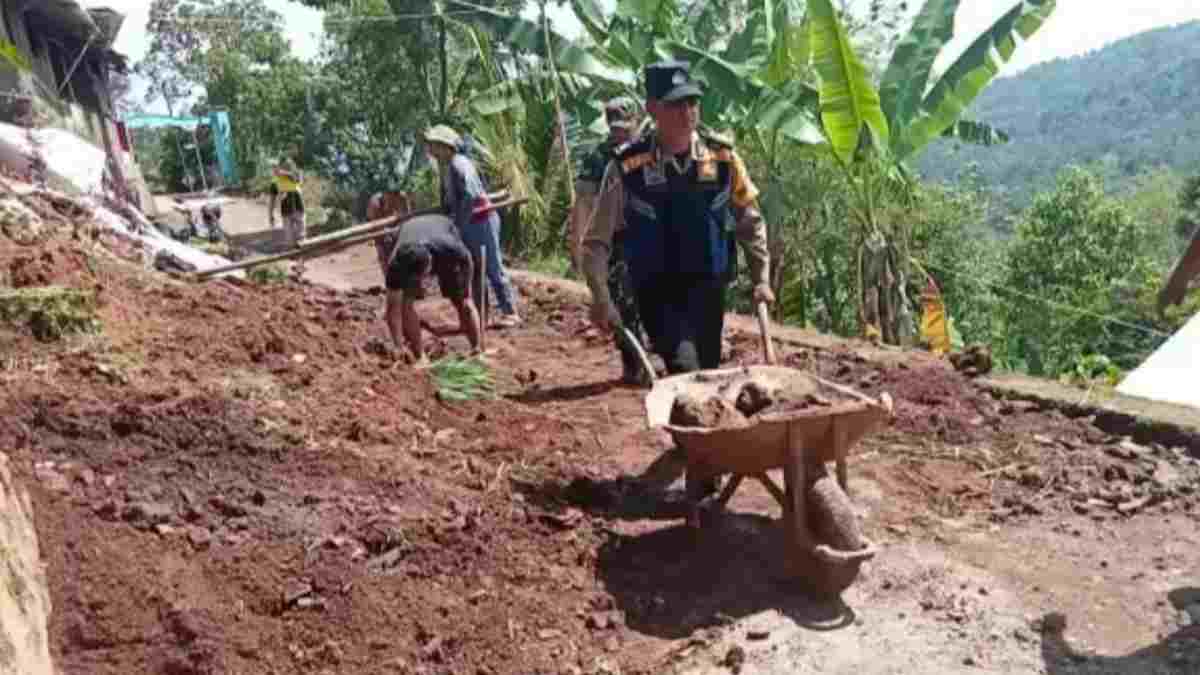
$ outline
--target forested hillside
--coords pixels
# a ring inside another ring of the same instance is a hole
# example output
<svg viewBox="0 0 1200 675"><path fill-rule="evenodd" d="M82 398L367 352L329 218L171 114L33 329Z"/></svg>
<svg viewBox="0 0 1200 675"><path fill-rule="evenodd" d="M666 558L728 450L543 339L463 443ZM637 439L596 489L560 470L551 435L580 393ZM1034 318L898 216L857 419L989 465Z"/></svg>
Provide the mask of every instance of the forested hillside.
<svg viewBox="0 0 1200 675"><path fill-rule="evenodd" d="M1183 173L1194 173L1200 165L1200 21L1139 34L1087 55L1040 64L1014 77L998 79L978 98L969 116L992 124L1013 136L1007 146L984 148L941 140L927 151L917 165L922 174L938 181L959 179L965 166L976 162L986 184L1001 196L997 201L1012 209L1027 206L1033 193L1053 188L1055 174L1067 164L1093 164L1111 190L1133 187L1135 176L1164 165Z"/></svg>

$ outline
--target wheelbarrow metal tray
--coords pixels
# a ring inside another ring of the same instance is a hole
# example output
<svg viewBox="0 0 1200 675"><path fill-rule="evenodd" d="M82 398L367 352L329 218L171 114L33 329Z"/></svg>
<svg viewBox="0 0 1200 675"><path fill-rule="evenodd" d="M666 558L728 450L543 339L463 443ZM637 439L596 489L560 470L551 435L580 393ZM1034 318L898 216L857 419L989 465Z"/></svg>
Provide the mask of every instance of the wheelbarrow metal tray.
<svg viewBox="0 0 1200 675"><path fill-rule="evenodd" d="M667 429L692 463L707 465L711 470L752 475L785 465L789 447L802 446L810 460L824 462L844 460L851 448L889 416L888 406L859 392L796 369L769 365L754 365L681 374L658 380L645 399L649 427ZM781 394L799 396L811 393L840 398L832 406L761 413L744 426L720 428L678 427L669 422L675 398L682 393L689 393L703 400L715 396L734 398L743 385L752 379L779 388Z"/></svg>

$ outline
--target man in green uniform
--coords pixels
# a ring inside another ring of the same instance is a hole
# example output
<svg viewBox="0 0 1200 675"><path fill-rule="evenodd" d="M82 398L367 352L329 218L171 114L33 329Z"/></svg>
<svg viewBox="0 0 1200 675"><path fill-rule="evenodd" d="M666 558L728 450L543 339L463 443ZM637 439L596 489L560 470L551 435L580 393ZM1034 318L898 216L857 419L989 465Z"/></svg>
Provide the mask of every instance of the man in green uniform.
<svg viewBox="0 0 1200 675"><path fill-rule="evenodd" d="M580 247L588 229L595 220L612 220L612 243L608 266L608 291L624 326L639 343L644 345L635 294L624 256L623 235L624 219L620 208L613 208L612 200L601 200L600 186L604 181L604 173L614 155L615 150L631 140L638 126L638 117L635 101L622 97L607 102L604 113L609 127L609 137L584 158L579 176L576 182L576 202L570 214L570 243L572 263L580 270ZM627 384L644 384L649 380L636 353L620 336L615 336L615 341L622 363L622 381ZM609 182L610 190L617 184Z"/></svg>
<svg viewBox="0 0 1200 675"><path fill-rule="evenodd" d="M740 242L747 258L755 302L775 302L769 283L769 256L766 226L757 206L758 191L729 140L699 129L701 86L690 77L690 64L684 60L653 63L645 68L646 108L655 123L655 130L618 149L607 170L601 198L620 205L625 225L622 242L641 317L654 350L661 356L672 374L719 367L727 290L736 269L734 241ZM608 291L608 264L613 245L614 222L597 219L587 233L580 259L592 296L591 318L600 329L611 329L622 321ZM688 491L693 500L716 489L716 481L689 482Z"/></svg>

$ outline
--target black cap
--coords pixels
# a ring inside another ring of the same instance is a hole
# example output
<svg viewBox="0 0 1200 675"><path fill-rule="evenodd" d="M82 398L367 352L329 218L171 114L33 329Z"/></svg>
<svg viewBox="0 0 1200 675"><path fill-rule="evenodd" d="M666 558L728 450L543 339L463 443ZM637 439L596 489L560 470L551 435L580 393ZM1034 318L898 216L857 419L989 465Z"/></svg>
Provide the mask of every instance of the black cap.
<svg viewBox="0 0 1200 675"><path fill-rule="evenodd" d="M665 101L671 101L702 96L702 90L699 83L691 78L690 73L691 64L687 61L663 61L647 65L644 70L646 81L646 95L648 99L657 99Z"/></svg>

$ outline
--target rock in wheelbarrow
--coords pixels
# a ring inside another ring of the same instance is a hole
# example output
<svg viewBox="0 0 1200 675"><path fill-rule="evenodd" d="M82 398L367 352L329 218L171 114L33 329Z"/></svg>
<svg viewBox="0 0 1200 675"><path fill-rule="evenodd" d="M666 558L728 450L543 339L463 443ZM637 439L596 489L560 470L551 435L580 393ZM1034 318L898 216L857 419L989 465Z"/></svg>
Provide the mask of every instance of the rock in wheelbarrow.
<svg viewBox="0 0 1200 675"><path fill-rule="evenodd" d="M681 427L706 428L732 428L748 426L748 421L735 405L720 397L714 397L703 399L688 393L683 393L675 398L669 420L670 424Z"/></svg>
<svg viewBox="0 0 1200 675"><path fill-rule="evenodd" d="M797 550L793 553L797 572L811 592L820 596L836 596L854 583L865 560L864 554L871 548L870 542L863 536L849 498L823 464L807 467L810 480L806 496L808 524L814 542L820 550Z"/></svg>

